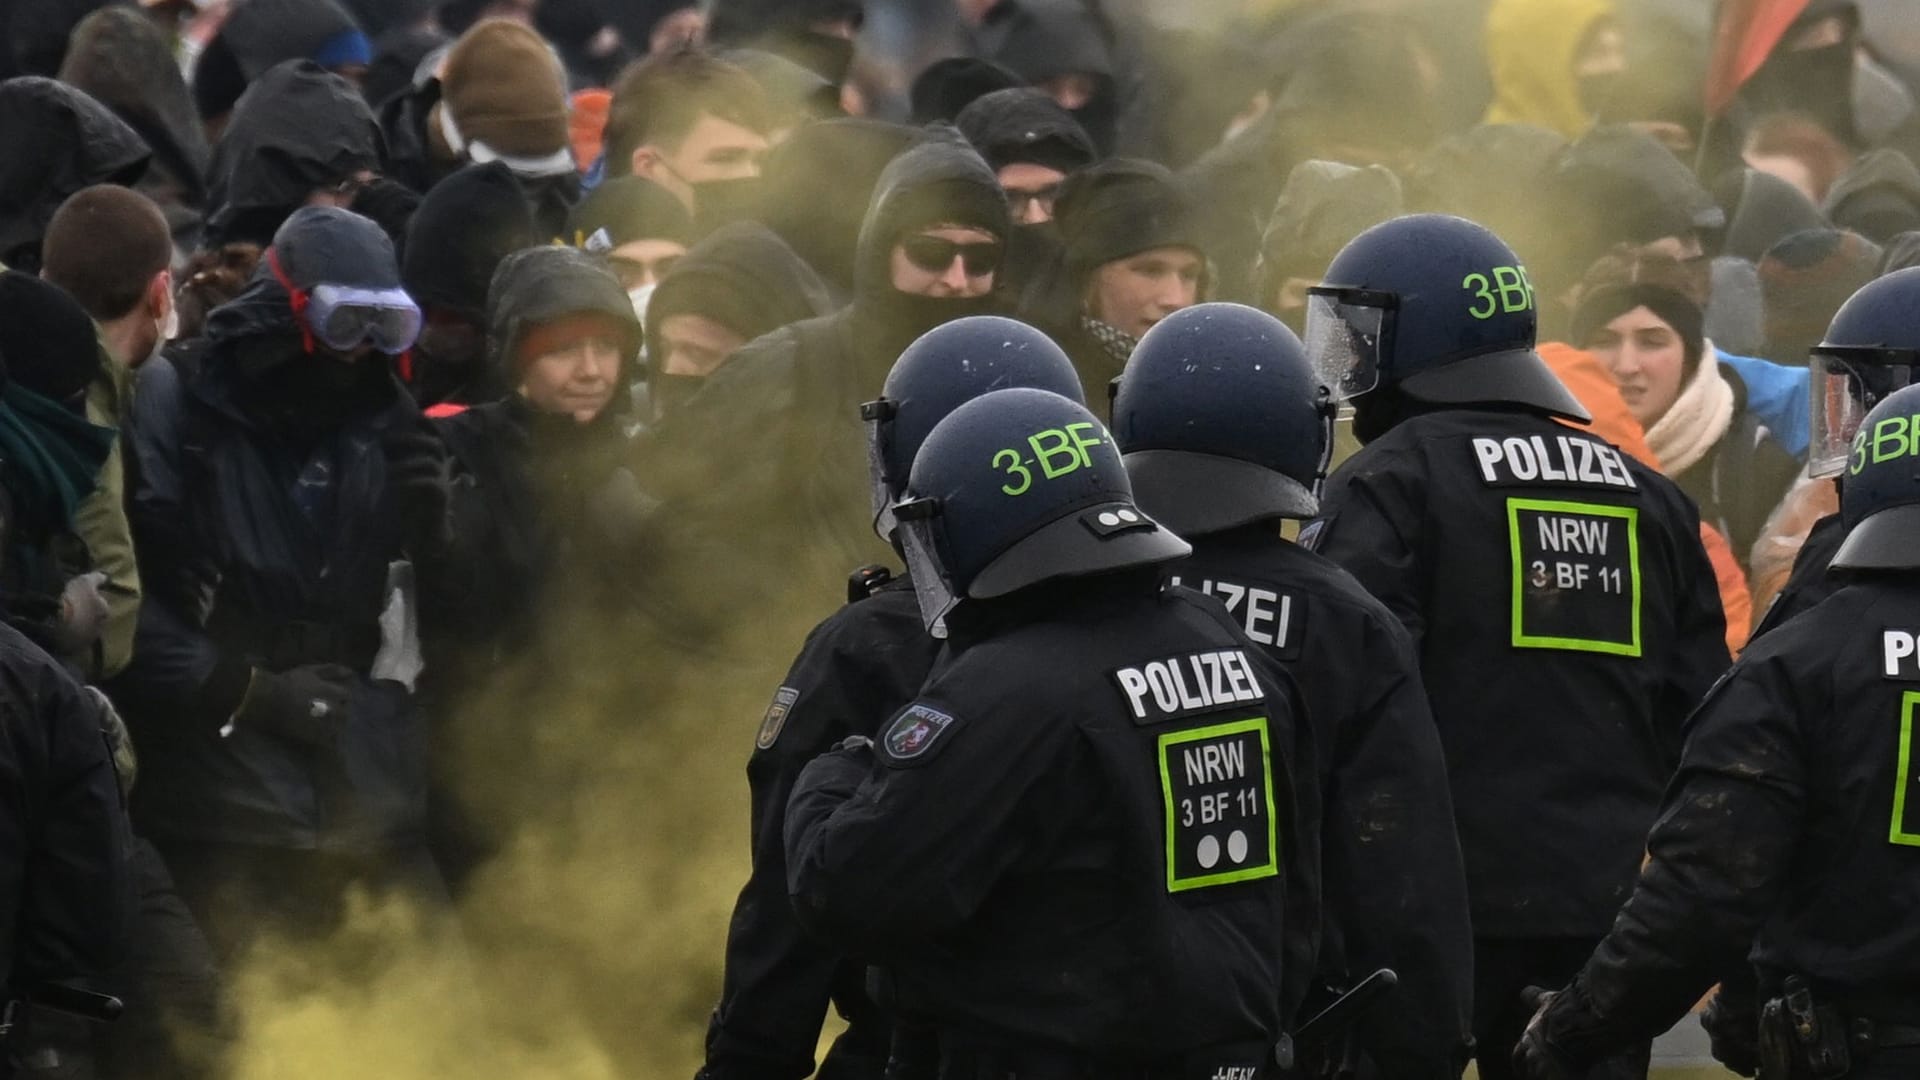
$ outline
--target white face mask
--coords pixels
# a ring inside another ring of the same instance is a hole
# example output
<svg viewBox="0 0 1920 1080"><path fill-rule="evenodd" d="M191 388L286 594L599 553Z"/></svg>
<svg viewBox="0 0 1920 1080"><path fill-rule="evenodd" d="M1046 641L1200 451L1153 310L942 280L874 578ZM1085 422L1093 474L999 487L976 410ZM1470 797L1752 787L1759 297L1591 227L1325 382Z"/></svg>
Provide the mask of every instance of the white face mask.
<svg viewBox="0 0 1920 1080"><path fill-rule="evenodd" d="M627 291L637 319L644 326L646 321L648 305L653 294L657 287L657 283L651 283Z"/></svg>

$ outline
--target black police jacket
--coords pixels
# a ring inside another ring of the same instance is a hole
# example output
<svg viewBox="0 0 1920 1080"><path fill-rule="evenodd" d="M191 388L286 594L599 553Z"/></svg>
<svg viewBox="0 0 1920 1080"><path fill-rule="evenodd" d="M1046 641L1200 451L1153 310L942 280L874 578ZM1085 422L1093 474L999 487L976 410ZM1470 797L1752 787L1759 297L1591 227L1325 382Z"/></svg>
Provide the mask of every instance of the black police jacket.
<svg viewBox="0 0 1920 1080"><path fill-rule="evenodd" d="M1754 639L1782 625L1788 620L1818 605L1838 588L1841 578L1827 574L1828 566L1845 538L1847 530L1843 519L1836 513L1824 516L1815 522L1794 561L1787 581L1767 609L1752 635Z"/></svg>
<svg viewBox="0 0 1920 1080"><path fill-rule="evenodd" d="M0 626L0 798L0 1003L54 982L108 975L123 959L133 908L132 882L127 868L132 844L121 794L99 707L58 663L10 626Z"/></svg>
<svg viewBox="0 0 1920 1080"><path fill-rule="evenodd" d="M1697 511L1672 483L1595 437L1528 412L1458 409L1414 415L1365 447L1331 476L1319 519L1303 533L1310 546L1345 567L1410 630L1447 761L1478 937L1599 936L1631 889L1661 790L1676 762L1684 716L1729 663L1715 577L1699 540Z"/></svg>
<svg viewBox="0 0 1920 1080"><path fill-rule="evenodd" d="M1445 762L1410 641L1394 616L1337 565L1280 538L1270 523L1194 538L1194 555L1171 566L1170 581L1219 598L1250 638L1296 677L1320 754L1318 764L1325 800L1321 842L1324 917L1320 929L1289 920L1289 936L1321 930L1316 976L1334 989L1347 988L1379 967L1392 967L1401 978L1391 1006L1370 1010L1359 1025L1360 1044L1388 1076L1457 1078L1464 1062L1471 1032L1472 942L1465 877L1455 830Z"/></svg>
<svg viewBox="0 0 1920 1080"><path fill-rule="evenodd" d="M951 615L949 643L917 699L890 719L872 745L844 747L806 767L789 803L785 837L790 894L802 924L891 970L893 1008L939 1021L943 1051L975 1041L1143 1063L1214 1045L1269 1041L1281 1031L1285 896L1316 892L1312 844L1319 827L1311 744L1289 678L1250 644L1216 603L1183 589L1160 590L1151 571L1030 588L998 602L969 601Z"/></svg>
<svg viewBox="0 0 1920 1080"><path fill-rule="evenodd" d="M1819 997L1862 1015L1911 1025L1920 1018L1920 849L1920 804L1912 772L1920 760L1915 710L1920 706L1920 580L1907 573L1859 578L1813 609L1752 644L1691 719L1681 767L1648 841L1649 861L1629 902L1585 969L1549 1009L1550 1036L1569 1055L1584 1060L1663 1030L1686 1011L1719 974L1752 958L1764 993L1776 993L1787 974L1807 976Z"/></svg>
<svg viewBox="0 0 1920 1080"><path fill-rule="evenodd" d="M217 342L201 368L188 380L164 357L142 366L131 430L134 470L129 512L146 587L133 659L112 690L141 747L143 770L134 806L144 835L165 841L219 842L366 852L418 841L425 803L425 738L410 695L403 684L370 678L393 561L406 558L396 497L386 482L384 435L396 425L420 421L396 379L386 403L357 412L303 453L242 402L233 357ZM350 713L334 749L319 752L259 729L217 733L241 702L252 669L281 670L312 663L340 663L357 670ZM321 511L304 507L299 496L319 482Z"/></svg>
<svg viewBox="0 0 1920 1080"><path fill-rule="evenodd" d="M752 871L738 898L729 929L722 997L709 1025L705 1077L716 1080L732 1077L803 1078L813 1073L813 1056L830 998L852 1024L842 1039L885 1049L890 1030L875 1018L864 991L865 965L801 929L787 895L787 861L783 842L789 797L805 766L851 735L875 737L881 725L916 697L941 645L924 630L911 582L902 577L847 605L813 629L761 720L747 769L751 793Z"/></svg>

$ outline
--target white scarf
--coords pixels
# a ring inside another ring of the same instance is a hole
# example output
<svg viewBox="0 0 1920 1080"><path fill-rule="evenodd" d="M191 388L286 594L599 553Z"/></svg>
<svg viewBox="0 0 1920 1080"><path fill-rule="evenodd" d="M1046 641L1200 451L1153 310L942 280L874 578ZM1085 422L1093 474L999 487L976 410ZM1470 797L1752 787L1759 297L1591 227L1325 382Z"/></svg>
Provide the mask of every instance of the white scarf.
<svg viewBox="0 0 1920 1080"><path fill-rule="evenodd" d="M1710 344L1703 344L1702 356L1696 370L1667 412L1646 430L1646 438L1666 474L1672 477L1684 472L1703 459L1726 434L1731 424L1734 407L1734 391L1720 372L1715 353Z"/></svg>

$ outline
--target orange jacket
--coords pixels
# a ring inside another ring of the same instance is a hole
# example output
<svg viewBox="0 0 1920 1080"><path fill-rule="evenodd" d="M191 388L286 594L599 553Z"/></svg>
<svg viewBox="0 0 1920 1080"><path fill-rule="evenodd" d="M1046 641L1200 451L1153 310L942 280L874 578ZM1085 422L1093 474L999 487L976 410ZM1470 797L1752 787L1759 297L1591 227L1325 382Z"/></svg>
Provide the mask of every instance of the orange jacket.
<svg viewBox="0 0 1920 1080"><path fill-rule="evenodd" d="M1612 377L1603 364L1591 354L1561 343L1544 343L1537 348L1538 354L1594 417L1588 429L1657 471L1661 466L1645 438L1644 431L1627 406ZM1726 636L1729 650L1737 654L1749 636L1753 608L1748 583L1728 542L1718 530L1704 523L1700 527L1703 544L1714 568L1727 626Z"/></svg>

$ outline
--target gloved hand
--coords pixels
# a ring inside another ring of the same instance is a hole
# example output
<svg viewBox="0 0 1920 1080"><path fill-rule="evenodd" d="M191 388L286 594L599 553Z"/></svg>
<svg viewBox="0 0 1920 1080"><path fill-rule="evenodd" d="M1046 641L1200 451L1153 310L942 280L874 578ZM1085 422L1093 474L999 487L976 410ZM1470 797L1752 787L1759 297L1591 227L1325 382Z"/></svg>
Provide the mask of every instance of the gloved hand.
<svg viewBox="0 0 1920 1080"><path fill-rule="evenodd" d="M447 449L437 433L423 422L417 426L403 427L389 433L383 443L389 485L400 513L407 543L414 556L444 550L451 540L449 520L451 462Z"/></svg>
<svg viewBox="0 0 1920 1080"><path fill-rule="evenodd" d="M1523 1001L1533 1014L1521 1039L1512 1052L1512 1064L1515 1074L1523 1080L1577 1080L1584 1075L1584 1070L1574 1067L1551 1041L1545 1021L1545 1013L1557 994L1538 987L1528 987L1522 994Z"/></svg>
<svg viewBox="0 0 1920 1080"><path fill-rule="evenodd" d="M254 729L272 733L307 746L330 746L339 730L350 719L351 691L356 677L352 670L339 664L315 664L277 672L255 669L240 705L233 718L233 729Z"/></svg>
<svg viewBox="0 0 1920 1080"><path fill-rule="evenodd" d="M1757 1073L1759 1058L1759 1019L1755 1003L1722 987L1711 999L1701 1015L1701 1024L1709 1036L1712 1056L1730 1070L1744 1077L1753 1077Z"/></svg>

